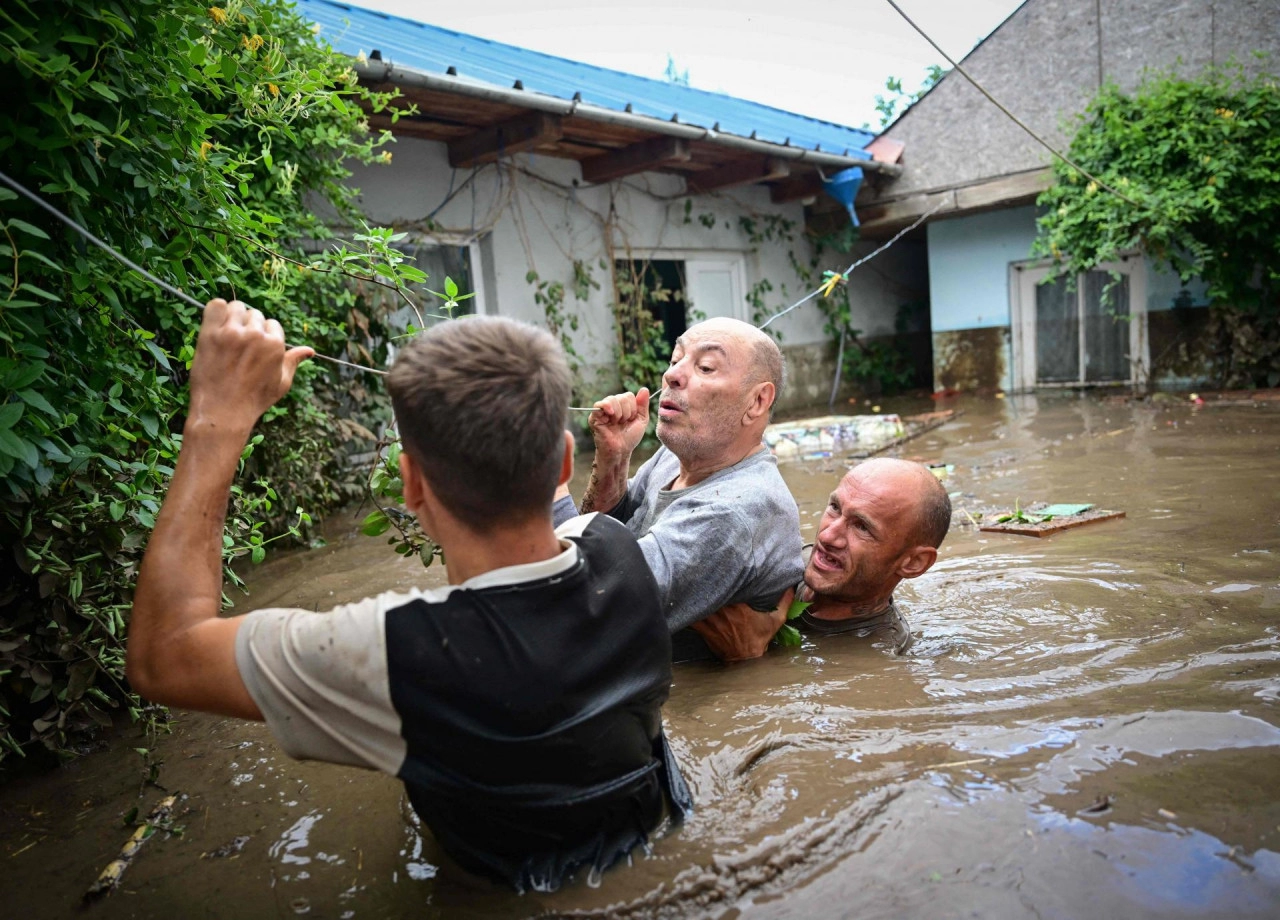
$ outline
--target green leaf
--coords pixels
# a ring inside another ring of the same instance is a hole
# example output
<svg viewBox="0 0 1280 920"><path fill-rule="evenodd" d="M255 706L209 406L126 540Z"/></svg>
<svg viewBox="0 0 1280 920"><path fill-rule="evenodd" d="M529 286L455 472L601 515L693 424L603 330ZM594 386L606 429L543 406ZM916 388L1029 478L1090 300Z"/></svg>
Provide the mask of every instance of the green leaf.
<svg viewBox="0 0 1280 920"><path fill-rule="evenodd" d="M798 630L794 627L788 624L784 624L775 635L775 639L780 646L785 647L799 647L802 643L802 637Z"/></svg>
<svg viewBox="0 0 1280 920"><path fill-rule="evenodd" d="M264 547L260 545L256 545L251 548L251 560L253 564L259 564L265 559L266 551Z"/></svg>
<svg viewBox="0 0 1280 920"><path fill-rule="evenodd" d="M30 389L19 390L17 394L26 404L35 408L54 418L60 418L60 413L47 401L45 397L38 392Z"/></svg>
<svg viewBox="0 0 1280 920"><path fill-rule="evenodd" d="M158 363L167 370L172 370L168 357L157 345L150 341L144 341L143 345Z"/></svg>
<svg viewBox="0 0 1280 920"><path fill-rule="evenodd" d="M0 452L21 461L33 469L39 465L39 453L34 445L15 434L12 430L5 429L0 431Z"/></svg>
<svg viewBox="0 0 1280 920"><path fill-rule="evenodd" d="M444 283L445 293L449 299L455 299L459 292L458 286L451 277L446 276Z"/></svg>
<svg viewBox="0 0 1280 920"><path fill-rule="evenodd" d="M20 230L32 236L46 240L50 239L47 233L38 227L17 218L9 218L6 224L11 228Z"/></svg>
<svg viewBox="0 0 1280 920"><path fill-rule="evenodd" d="M0 407L0 430L7 430L12 428L22 416L25 406L21 403L8 403Z"/></svg>
<svg viewBox="0 0 1280 920"><path fill-rule="evenodd" d="M812 602L807 602L794 599L788 609L786 616L787 621L795 619L802 615L812 604Z"/></svg>
<svg viewBox="0 0 1280 920"><path fill-rule="evenodd" d="M380 510L376 510L367 515L361 526L361 531L364 535L371 536L377 536L386 532L391 527L391 522L385 513Z"/></svg>

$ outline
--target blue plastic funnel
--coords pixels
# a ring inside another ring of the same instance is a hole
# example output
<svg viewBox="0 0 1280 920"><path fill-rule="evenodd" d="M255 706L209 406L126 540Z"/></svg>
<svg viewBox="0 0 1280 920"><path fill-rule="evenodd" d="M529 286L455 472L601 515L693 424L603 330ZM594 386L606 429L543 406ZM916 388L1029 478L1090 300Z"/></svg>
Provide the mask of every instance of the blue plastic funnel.
<svg viewBox="0 0 1280 920"><path fill-rule="evenodd" d="M850 167L837 173L830 178L824 180L825 191L833 198L844 206L848 212L854 227L860 226L853 204L854 200L863 180L863 170L859 167Z"/></svg>

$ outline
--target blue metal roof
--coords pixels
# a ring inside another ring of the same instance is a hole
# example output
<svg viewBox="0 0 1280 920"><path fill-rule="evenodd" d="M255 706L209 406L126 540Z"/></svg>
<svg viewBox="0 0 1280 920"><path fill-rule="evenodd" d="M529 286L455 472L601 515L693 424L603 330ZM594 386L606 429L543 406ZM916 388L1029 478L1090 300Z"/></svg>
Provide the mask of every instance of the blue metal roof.
<svg viewBox="0 0 1280 920"><path fill-rule="evenodd" d="M568 101L580 94L582 102L621 112L626 111L762 141L854 157L876 136L871 132L843 126L725 95L601 68L330 0L293 0L301 15L321 27L321 35L337 50L352 56L377 49L389 63L429 73L444 74L451 66L458 75L510 90L519 80L526 92L540 93Z"/></svg>

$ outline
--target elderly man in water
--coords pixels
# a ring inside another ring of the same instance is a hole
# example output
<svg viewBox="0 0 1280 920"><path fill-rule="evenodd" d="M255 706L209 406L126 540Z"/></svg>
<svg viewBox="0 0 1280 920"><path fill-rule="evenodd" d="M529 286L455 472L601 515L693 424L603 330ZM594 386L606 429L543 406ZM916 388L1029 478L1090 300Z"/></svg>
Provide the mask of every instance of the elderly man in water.
<svg viewBox="0 0 1280 920"><path fill-rule="evenodd" d="M831 494L795 598L810 604L794 622L801 631L814 635L886 635L899 655L911 644L911 628L894 603L893 591L902 580L919 577L933 565L951 523L951 501L938 479L922 464L880 457L851 468ZM728 661L760 656L787 612L780 606L771 619L731 605L694 626L715 654Z"/></svg>
<svg viewBox="0 0 1280 920"><path fill-rule="evenodd" d="M651 402L648 388L599 400L589 420L596 452L581 510L603 512L624 522L635 536L658 583L676 660L710 657L705 643L688 628L726 605L737 604L739 618L757 617L753 628L773 632L775 611L804 569L797 507L761 437L784 382L784 362L773 339L745 322L718 317L692 326L676 342L658 402L657 435L663 446L628 480L630 460L647 427ZM576 513L566 488L558 491L555 514L557 524Z"/></svg>

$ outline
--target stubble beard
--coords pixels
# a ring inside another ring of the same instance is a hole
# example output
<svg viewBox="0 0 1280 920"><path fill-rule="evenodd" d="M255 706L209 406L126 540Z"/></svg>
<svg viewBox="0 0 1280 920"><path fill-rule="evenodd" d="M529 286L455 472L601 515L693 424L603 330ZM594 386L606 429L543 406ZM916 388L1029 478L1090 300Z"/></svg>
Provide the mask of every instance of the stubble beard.
<svg viewBox="0 0 1280 920"><path fill-rule="evenodd" d="M736 406L720 406L702 413L701 420L692 425L674 426L659 419L656 431L658 440L687 467L701 465L718 457L734 438L740 413ZM685 418L690 419L685 408Z"/></svg>

